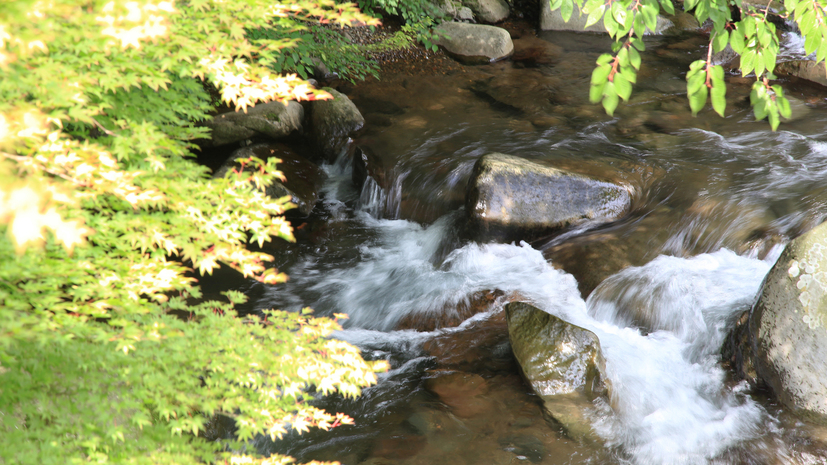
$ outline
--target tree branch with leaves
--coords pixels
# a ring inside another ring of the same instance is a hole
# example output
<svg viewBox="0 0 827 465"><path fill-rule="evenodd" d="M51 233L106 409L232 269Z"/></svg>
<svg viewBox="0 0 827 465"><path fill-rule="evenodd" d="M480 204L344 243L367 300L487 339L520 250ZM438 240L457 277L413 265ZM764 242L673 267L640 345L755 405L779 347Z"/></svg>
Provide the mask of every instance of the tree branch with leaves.
<svg viewBox="0 0 827 465"><path fill-rule="evenodd" d="M237 441L207 441L202 434L216 414L233 418L240 442L262 433L276 438L289 429L330 428L349 423L352 419L313 408L309 389L352 396L376 381L375 372L386 368L383 362L364 362L356 348L327 337L340 326L333 320L302 314L266 310L266 320L237 317L234 307L246 298L231 290L220 300L206 300L192 274L226 266L264 283L279 283L288 278L267 264L273 257L246 249L246 243L293 239L291 227L282 215L291 203L264 195L264 188L280 175L273 160L250 159L254 168L239 176L213 180L192 158L193 140L209 136L200 124L215 107L199 79L217 87L223 100L241 110L262 101L330 98L295 75L275 75L267 66L291 45L288 41L250 40L244 27L291 29L310 19L341 24L378 24L374 18L361 14L353 5L324 0L298 0L282 4L253 0L126 1L64 0L18 0L0 8L0 244L0 451L0 464L131 463L286 463L288 457L257 457Z"/></svg>
<svg viewBox="0 0 827 465"><path fill-rule="evenodd" d="M740 0L685 0L684 9L692 12L699 23L712 20L707 58L692 62L687 74L687 94L691 110L695 114L702 110L709 99L715 112L724 117L726 106L726 92L725 73L721 65L713 63L714 53L721 52L729 45L740 57L739 68L742 76L755 78L750 98L756 119L761 120L767 118L773 130L777 129L782 117L791 117L790 105L780 85L772 83L780 45L776 27L769 19L771 2L762 7L744 3ZM655 30L658 14L662 11L668 14L675 14L671 0L549 0L552 10L559 8L564 19L568 22L576 5L588 17L586 28L602 19L607 33L616 40L613 49L616 55L601 55L592 76L590 97L593 103L601 102L608 113L612 115L620 99L627 100L630 94L625 81L635 84L635 70L640 69L624 50L629 50L633 40L641 40L646 29ZM827 3L820 0L786 0L771 13L795 22L805 40L805 52L809 55L815 53L816 62L822 62L827 56ZM622 77L619 86L617 80L618 72Z"/></svg>

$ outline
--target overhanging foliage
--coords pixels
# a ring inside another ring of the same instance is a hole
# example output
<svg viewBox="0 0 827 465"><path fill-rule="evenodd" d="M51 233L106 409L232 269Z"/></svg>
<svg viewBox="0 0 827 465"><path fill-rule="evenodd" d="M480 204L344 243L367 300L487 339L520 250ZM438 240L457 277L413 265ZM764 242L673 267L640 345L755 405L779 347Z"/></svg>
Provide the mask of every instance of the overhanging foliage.
<svg viewBox="0 0 827 465"><path fill-rule="evenodd" d="M817 62L823 62L827 54L827 3L822 0L787 0L760 5L740 0L686 0L683 5L687 13L691 11L700 23L712 20L707 58L693 62L687 75L687 94L693 114L702 110L710 96L713 109L723 117L726 108L724 70L721 65L713 64L713 53L722 51L729 45L740 57L739 69L744 77L755 77L750 98L757 121L767 117L773 130L777 129L781 117L791 117L790 105L780 85L773 84L776 61L780 46L775 25L770 21L769 14L793 20L805 38L805 53L814 54ZM588 16L586 28L602 19L606 30L615 40L612 54L601 54L592 76L590 96L593 102L601 102L608 114L612 115L620 100L628 100L641 63L638 52L643 50L642 37L647 30L656 30L658 12L674 13L673 0L549 0L552 10L559 8L564 19L569 20L576 4L581 12Z"/></svg>
<svg viewBox="0 0 827 465"><path fill-rule="evenodd" d="M187 277L188 266L208 274L221 263L266 283L278 283L287 277L264 265L273 257L245 249L247 241L293 240L289 224L281 216L290 203L264 196L263 187L280 175L274 161L249 160L258 169L215 181L191 159L192 140L208 135L195 123L208 117L211 100L198 79L206 79L218 88L224 101L242 109L259 101L328 98L297 77L274 75L268 66L291 44L289 40L247 40L244 27L290 30L306 20L376 23L349 4L304 0L278 4L258 0L155 2L71 0L45 1L23 0L4 4L0 16L0 254L0 464L101 463L190 463L226 459L238 463L281 463L288 458L240 456L224 450L242 451L240 444L211 443L198 437L211 417L219 413L235 418L240 441L261 433L277 436L290 428L333 427L351 420L310 407L306 388L314 384L320 392L357 395L360 388L375 382L374 374L384 364L364 362L354 347L325 337L338 326L334 320L270 311L266 321L236 318L233 308L245 296L231 291L224 302L204 301L196 281Z"/></svg>

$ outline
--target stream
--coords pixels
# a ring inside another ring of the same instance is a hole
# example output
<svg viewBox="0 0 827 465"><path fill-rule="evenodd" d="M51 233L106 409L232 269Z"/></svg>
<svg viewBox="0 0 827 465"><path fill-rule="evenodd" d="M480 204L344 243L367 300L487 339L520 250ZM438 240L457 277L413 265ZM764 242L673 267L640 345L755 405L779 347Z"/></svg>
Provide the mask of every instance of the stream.
<svg viewBox="0 0 827 465"><path fill-rule="evenodd" d="M765 277L786 242L823 221L827 212L827 91L791 77L781 83L794 100L794 118L772 133L767 122L754 122L748 98L752 79L729 73L726 118L719 118L709 107L693 118L686 102L685 75L689 63L705 53L706 38L695 34L647 38L642 67L630 102L621 103L613 118L588 101L589 80L597 55L610 49L609 39L597 35L552 32L536 33L525 25L511 24L516 50L513 59L481 66L461 66L444 74L408 72L343 87L367 121L356 142L382 168L357 191L351 179L352 163L345 158L323 167L328 175L321 200L295 244L277 254L277 266L291 277L285 285L245 284L252 309L313 307L317 314L348 313L349 319L336 337L359 346L367 359L389 359L392 368L358 399L319 398L319 406L353 416L356 425L255 442L259 450L288 454L300 460L340 460L344 465L371 464L804 464L827 463L827 431L784 412L769 396L733 379L719 356L724 339L740 315L751 306ZM489 152L499 152L620 180L634 187L633 211L615 223L583 226L528 242L479 244L466 241L460 235L466 182L476 159ZM509 299L519 299L595 333L600 340L613 393L608 401L597 401L585 413L596 436L591 440L575 440L543 412L542 403L523 380L511 354L502 309ZM801 46L788 39L784 48L791 56ZM628 311L634 307L648 317L645 325Z"/></svg>

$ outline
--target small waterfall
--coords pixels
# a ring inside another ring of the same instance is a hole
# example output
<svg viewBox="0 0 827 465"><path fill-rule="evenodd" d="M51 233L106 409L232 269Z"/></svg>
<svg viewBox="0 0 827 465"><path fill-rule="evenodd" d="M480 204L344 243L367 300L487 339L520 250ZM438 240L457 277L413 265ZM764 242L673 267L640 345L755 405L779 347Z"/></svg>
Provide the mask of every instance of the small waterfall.
<svg viewBox="0 0 827 465"><path fill-rule="evenodd" d="M384 217L386 202L387 204L387 194L371 176L368 176L363 185L359 200L358 206L359 210L363 211L375 218L380 218Z"/></svg>

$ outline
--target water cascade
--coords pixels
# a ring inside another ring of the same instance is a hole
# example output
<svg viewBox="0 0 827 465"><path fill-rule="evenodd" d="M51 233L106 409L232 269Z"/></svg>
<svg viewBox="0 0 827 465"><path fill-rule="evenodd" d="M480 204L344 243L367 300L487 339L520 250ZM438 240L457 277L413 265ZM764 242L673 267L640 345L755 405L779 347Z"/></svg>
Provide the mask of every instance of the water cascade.
<svg viewBox="0 0 827 465"><path fill-rule="evenodd" d="M657 464L824 463L825 450L804 446L812 432L731 377L721 364L720 347L736 319L753 304L764 278L789 238L822 221L827 194L820 184L827 169L827 146L820 138L827 116L823 100L811 105L809 116L771 133L765 123L753 123L738 80L733 80L727 119L703 113L697 118L689 117L684 95L676 95L663 76L679 77L687 54L702 52L690 37L677 47L674 39L652 39L645 60L653 69L649 80L643 75L634 98L612 119L587 103L588 75L602 39L560 34L542 38L553 64L533 67L507 62L472 68L456 77L413 77L355 89L351 98L378 92L406 110L386 126L371 128L371 108L363 108L369 125L360 142L381 156L386 167L384 185L369 176L360 192L351 184L348 160L326 167L328 179L321 208L334 231L287 268L290 282L261 290L253 302L254 308L315 308L319 314L348 313L349 319L337 337L363 348L366 357L390 359L393 368L358 400L322 399L328 408L351 413L358 425L330 433L293 436L273 444L262 438L258 447L294 454L301 459L337 459L349 464L410 463L610 463ZM445 368L429 348L493 322L508 299L522 300L598 335L613 395L587 412L597 439L589 444L571 440L544 418L539 405L509 359L507 343L493 343L478 364L492 363L475 375L488 387L473 395L485 407L463 416L449 401L437 399L434 379L459 369ZM475 159L491 151L548 161L558 166L622 172L640 195L628 217L611 225L573 229L566 234L529 243L474 243L461 239L464 186ZM630 262L607 275L584 300L576 278L542 250L571 242L618 245L603 252L602 259L628 258ZM518 95L520 87L541 78L554 97L546 102ZM406 319L458 318L459 324L418 331L404 326ZM485 310L469 316L457 311L487 292L494 296ZM500 102L507 93L514 112L473 96L482 92ZM640 243L638 256L623 247ZM635 260L654 250L654 259Z"/></svg>

